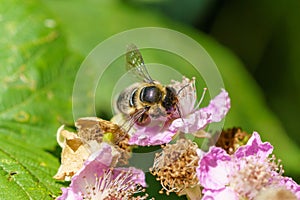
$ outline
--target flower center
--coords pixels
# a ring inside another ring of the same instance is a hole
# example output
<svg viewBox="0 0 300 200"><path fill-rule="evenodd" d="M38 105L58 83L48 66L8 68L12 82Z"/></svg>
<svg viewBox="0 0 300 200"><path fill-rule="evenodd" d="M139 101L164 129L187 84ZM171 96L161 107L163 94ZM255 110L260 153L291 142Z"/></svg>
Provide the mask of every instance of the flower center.
<svg viewBox="0 0 300 200"><path fill-rule="evenodd" d="M259 191L271 185L279 183L281 174L283 173L282 165L280 165L280 160L276 161L275 155L271 155L273 156L264 160L260 160L257 156L253 156L249 157L243 159L237 167L236 165L235 174L231 178L231 185L237 193L246 198L250 198L251 199L256 196Z"/></svg>
<svg viewBox="0 0 300 200"><path fill-rule="evenodd" d="M198 147L196 144L189 140L185 139L180 139L174 144L168 144L163 147L163 151L156 155L154 162L153 168L150 169L150 172L155 176L157 176L157 180L160 180L162 187L163 187L160 192L162 194L164 189L168 195L171 192L175 192L178 194L182 192L187 188L195 187L199 183L196 175L196 167L198 163L199 158L197 155L196 150Z"/></svg>
<svg viewBox="0 0 300 200"><path fill-rule="evenodd" d="M131 171L122 171L116 174L113 169L109 169L104 171L102 175L100 176L95 175L95 180L93 185L91 181L88 181L86 177L84 177L86 184L84 189L84 193L81 194L83 199L96 200L110 200L131 199L138 199L142 200L147 198L148 195L133 197L133 195L144 191L140 185L135 183L132 179L133 175Z"/></svg>

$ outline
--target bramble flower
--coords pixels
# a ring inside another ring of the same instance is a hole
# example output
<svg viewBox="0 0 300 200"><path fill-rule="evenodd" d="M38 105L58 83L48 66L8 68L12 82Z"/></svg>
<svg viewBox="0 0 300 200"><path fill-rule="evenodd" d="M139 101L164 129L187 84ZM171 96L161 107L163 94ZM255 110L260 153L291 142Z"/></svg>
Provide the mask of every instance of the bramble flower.
<svg viewBox="0 0 300 200"><path fill-rule="evenodd" d="M170 116L168 120L153 119L149 125L145 126L140 126L136 125L133 127L134 131L129 140L129 144L133 145L134 144L142 146L157 145L168 143L170 142L175 134L179 132L188 133L193 133L203 129L210 123L214 122L218 122L222 120L230 109L230 100L227 92L223 88L218 96L212 99L207 107L202 108L198 108L199 104L196 105L197 98L195 86L195 79L190 80L184 77L182 82L173 81L173 82L170 86L176 90L178 94L178 109L179 107L181 118L177 112ZM209 135L203 133L202 137L208 137ZM200 101L202 101L203 95Z"/></svg>
<svg viewBox="0 0 300 200"><path fill-rule="evenodd" d="M128 146L129 135L122 130L119 126L113 123L99 118L93 117L88 117L86 118L81 118L76 121L75 125L77 129L77 133L71 132L67 130L62 126L58 129L57 134L57 140L62 149L61 158L61 165L56 174L54 178L58 180L69 180L83 165L84 161L88 159L91 154L99 150L103 141L110 143L119 154L121 155L118 159L118 165L127 164L128 160L131 155L131 149L129 145Z"/></svg>
<svg viewBox="0 0 300 200"><path fill-rule="evenodd" d="M198 165L199 158L197 152L198 146L190 140L186 139L180 139L174 144L167 144L160 153L157 153L155 157L153 166L150 171L153 175L157 177L156 179L160 181L162 188L160 192L166 191L166 195L173 191L179 195L182 195L187 193L189 189L198 187L199 192L200 191L200 187L196 172L196 168Z"/></svg>
<svg viewBox="0 0 300 200"><path fill-rule="evenodd" d="M70 180L73 175L79 170L82 168L84 161L88 159L88 158L94 150L95 151L100 148L100 144L95 141L84 142L77 134L64 129L64 126L62 126L58 129L57 134L57 140L62 149L61 156L61 164L54 178L58 180Z"/></svg>
<svg viewBox="0 0 300 200"><path fill-rule="evenodd" d="M260 192L269 188L287 189L299 198L300 198L299 190L299 186L289 178L282 176L283 170L279 160L278 162L273 154L270 158L273 148L271 144L267 142L262 143L262 142L258 133L254 132L253 134L245 146L239 147L233 155L229 155L224 149L217 147L211 147L208 153L206 153L200 150L198 151L200 157L199 166L197 172L200 183L204 188L202 191L203 195L203 199L254 199Z"/></svg>
<svg viewBox="0 0 300 200"><path fill-rule="evenodd" d="M121 199L146 199L147 195L145 196L133 197L134 194L144 191L141 189L146 186L145 177L144 173L140 170L132 167L128 168L116 168L110 167L114 161L115 157L113 154L113 147L106 143L101 143L102 148L98 151L92 154L84 164L83 168L80 169L72 178L70 186L67 188L62 188L63 194L57 200L73 199L71 200L92 199L96 200Z"/></svg>
<svg viewBox="0 0 300 200"><path fill-rule="evenodd" d="M182 119L180 118L174 120L171 125L169 129L175 129L185 133L191 133L196 132L206 127L210 123L214 122L218 122L222 120L228 112L230 108L230 99L227 92L223 88L218 95L211 100L208 106L200 109L198 104L196 105L197 98L196 94L195 83L195 79L190 80L185 77L182 82L183 83L179 83L174 80L174 87L182 90L179 95L179 107L182 115ZM188 83L189 87L185 87ZM203 96L199 102L201 103Z"/></svg>
<svg viewBox="0 0 300 200"><path fill-rule="evenodd" d="M118 164L124 165L128 164L128 160L131 156L131 148L128 143L129 137L128 133L123 130L120 126L110 121L104 120L100 118L94 117L84 117L86 118L81 118L76 121L75 125L78 131L79 136L84 142L91 143L92 140L98 143L106 142L114 146L117 151L120 152L121 156L118 161ZM93 152L97 150L97 146L89 145Z"/></svg>

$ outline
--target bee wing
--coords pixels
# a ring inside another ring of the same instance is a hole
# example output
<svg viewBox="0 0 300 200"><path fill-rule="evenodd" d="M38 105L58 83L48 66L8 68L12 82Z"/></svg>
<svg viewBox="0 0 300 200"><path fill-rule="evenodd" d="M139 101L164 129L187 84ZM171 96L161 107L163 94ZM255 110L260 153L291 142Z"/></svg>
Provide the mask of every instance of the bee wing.
<svg viewBox="0 0 300 200"><path fill-rule="evenodd" d="M127 71L132 70L134 74L145 82L149 83L153 83L153 79L150 76L144 63L143 57L138 49L134 44L130 44L127 49L126 58L126 69L129 70Z"/></svg>

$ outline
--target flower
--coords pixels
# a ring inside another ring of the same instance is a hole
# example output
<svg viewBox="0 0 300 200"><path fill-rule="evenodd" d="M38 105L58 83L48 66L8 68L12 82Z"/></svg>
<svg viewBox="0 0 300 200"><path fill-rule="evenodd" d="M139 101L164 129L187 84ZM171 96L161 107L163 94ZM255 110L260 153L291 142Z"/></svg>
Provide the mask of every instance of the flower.
<svg viewBox="0 0 300 200"><path fill-rule="evenodd" d="M94 117L83 117L85 118L80 118L76 121L75 125L78 131L78 134L83 141L87 143L91 143L91 141L96 141L94 142L100 143L104 141L109 143L115 147L121 154L121 156L118 161L118 164L124 165L128 164L128 160L131 156L131 148L128 143L129 137L128 132L124 131L122 127L110 121L104 120L100 118ZM92 145L89 145L93 152L97 150L97 145L95 149Z"/></svg>
<svg viewBox="0 0 300 200"><path fill-rule="evenodd" d="M78 135L72 132L70 132L66 130L64 130L64 126L62 126L58 129L57 134L57 140L59 144L62 148L61 157L61 164L54 178L58 180L70 180L71 177L82 167L85 160L87 160L91 152L90 146L91 146L95 147L98 143L92 145L84 143Z"/></svg>
<svg viewBox="0 0 300 200"><path fill-rule="evenodd" d="M197 151L200 157L199 165L197 169L197 172L200 183L204 188L202 191L203 195L203 199L253 199L263 191L272 188L285 189L290 191L300 199L300 187L290 178L282 176L283 172L282 165L280 165L280 161L276 161L275 155L271 155L274 146L267 142L262 142L258 133L254 132L246 145L239 147L234 154L229 155L223 148L212 146L207 153L200 150Z"/></svg>
<svg viewBox="0 0 300 200"><path fill-rule="evenodd" d="M186 78L184 78L181 84L174 82L175 88L182 88L188 84L190 85L183 89L179 94L179 107L182 112L182 118L175 119L172 123L170 129L176 129L181 131L185 133L191 133L196 132L204 128L210 123L214 122L218 122L222 120L228 112L230 108L230 99L227 92L223 88L221 91L214 99L212 99L207 107L201 108L199 110L199 104L196 105L196 101L197 99L196 94L195 83L195 79L190 80ZM199 102L200 103L202 102L203 96Z"/></svg>
<svg viewBox="0 0 300 200"><path fill-rule="evenodd" d="M196 173L196 168L198 164L199 158L197 152L198 146L190 140L181 138L174 144L168 144L164 146L162 152L156 154L153 166L150 171L160 182L162 186L160 193L163 193L164 189L168 195L171 192L175 192L179 195L186 194L186 190L192 188L199 187L198 180Z"/></svg>
<svg viewBox="0 0 300 200"><path fill-rule="evenodd" d="M184 77L182 82L173 81L173 83L169 86L172 87L177 91L178 95L178 107L180 112L176 112L171 115L167 120L163 119L153 119L149 125L145 126L140 126L136 125L132 128L134 129L129 141L129 144L134 145L134 144L142 146L155 145L165 144L170 142L175 134L179 132L188 133L193 133L203 129L210 123L214 122L218 122L222 120L228 112L230 108L230 100L227 92L223 88L218 96L212 99L207 107L201 108L199 110L199 104L196 105L197 98L196 93L195 83L195 79L190 80ZM207 133L201 136L207 137ZM201 103L203 96L200 101Z"/></svg>
<svg viewBox="0 0 300 200"><path fill-rule="evenodd" d="M107 142L114 146L114 148L121 155L117 160L119 165L127 164L129 159L131 155L131 147L128 145L129 135L122 130L119 126L109 121L94 117L88 117L84 118L81 118L76 121L75 125L77 129L77 134L64 129L64 125L60 127L57 132L57 138L58 144L62 147L61 160L61 165L57 173L54 178L58 180L69 180L83 165L84 161L88 159L91 154L99 150L103 141Z"/></svg>
<svg viewBox="0 0 300 200"><path fill-rule="evenodd" d="M300 198L300 185L297 184L292 178L288 177L282 177L280 181L280 186L284 187L289 190L293 192L299 200Z"/></svg>
<svg viewBox="0 0 300 200"><path fill-rule="evenodd" d="M87 199L95 199L99 200L110 199L145 199L147 196L139 197L132 197L133 194L138 193L142 191L141 186L146 187L145 174L140 170L132 167L128 168L114 168L110 166L114 161L114 157L113 152L114 150L112 146L106 143L101 143L102 146L101 149L91 155L86 161L83 166L72 178L70 186L67 188L62 188L63 194L57 199L59 200L72 199L76 200Z"/></svg>

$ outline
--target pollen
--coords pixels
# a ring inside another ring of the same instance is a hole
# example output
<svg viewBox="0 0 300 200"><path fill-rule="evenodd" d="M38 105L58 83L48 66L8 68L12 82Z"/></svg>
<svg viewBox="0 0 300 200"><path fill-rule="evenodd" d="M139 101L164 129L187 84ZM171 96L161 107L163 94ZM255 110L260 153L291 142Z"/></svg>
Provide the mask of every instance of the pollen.
<svg viewBox="0 0 300 200"><path fill-rule="evenodd" d="M189 140L185 139L180 139L174 144L168 144L164 146L162 152L156 154L153 167L149 169L150 171L162 185L162 190L161 188L160 193L166 192L168 196L170 192L174 192L180 195L185 193L185 189L192 188L198 185L198 180L196 174L196 169L199 159L196 152L198 145Z"/></svg>
<svg viewBox="0 0 300 200"><path fill-rule="evenodd" d="M280 163L282 161L276 159L274 155L271 157L263 161L261 161L255 156L245 158L241 165L237 166L236 173L232 177L231 185L233 186L236 192L247 198L251 199L256 196L258 192L266 188L271 185L275 185L279 183L281 175L283 174L283 169Z"/></svg>

